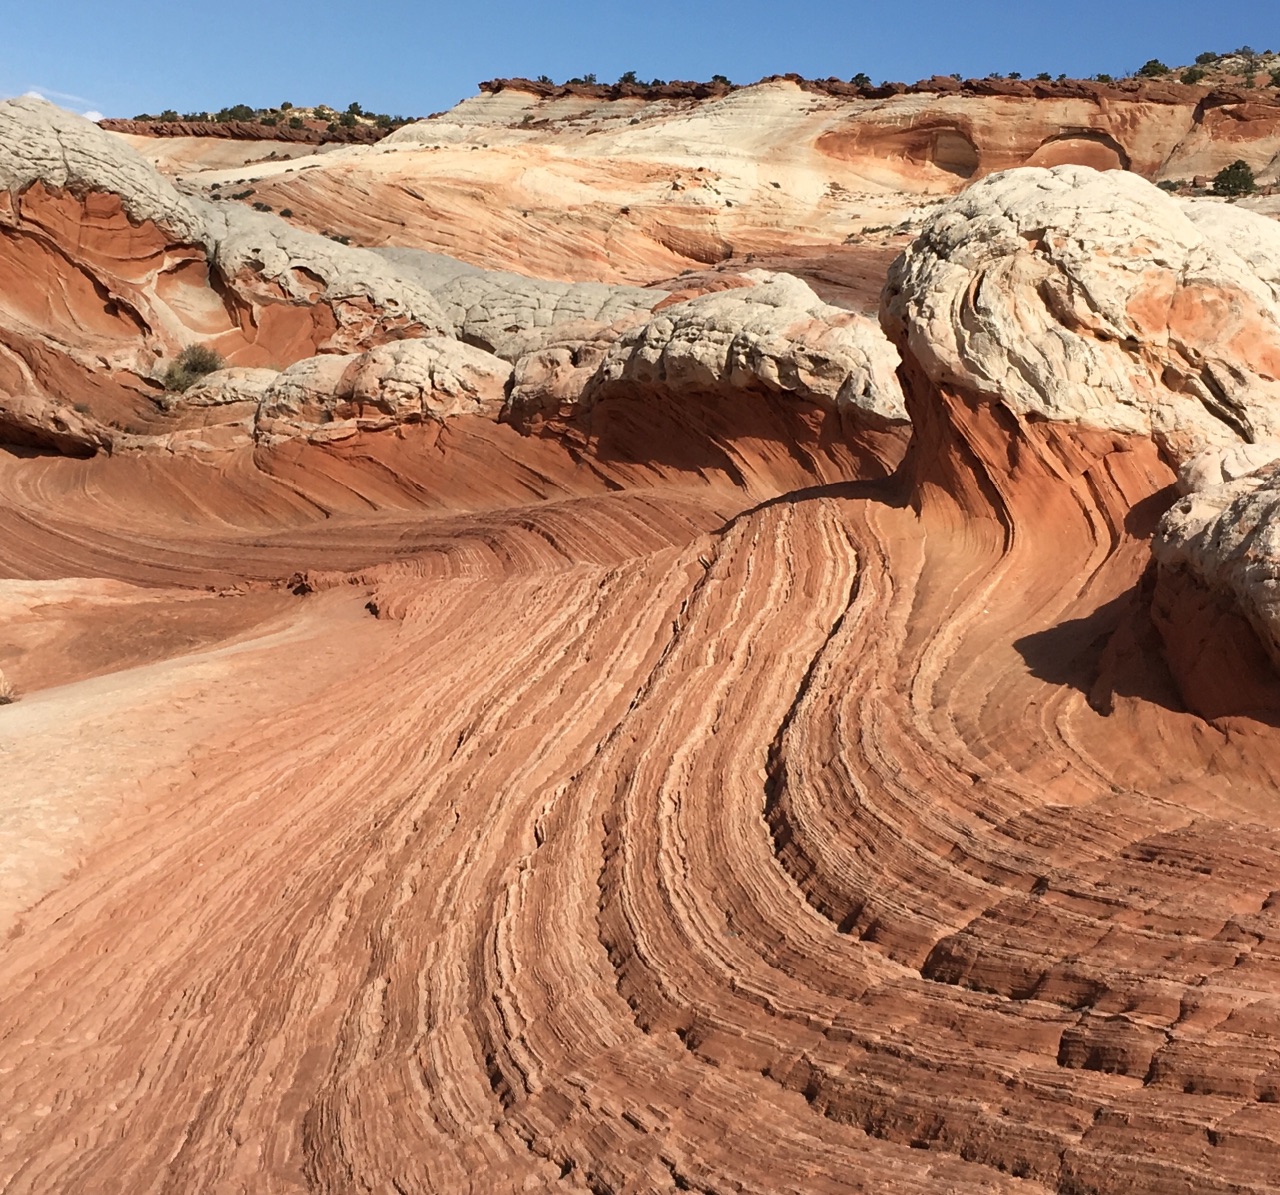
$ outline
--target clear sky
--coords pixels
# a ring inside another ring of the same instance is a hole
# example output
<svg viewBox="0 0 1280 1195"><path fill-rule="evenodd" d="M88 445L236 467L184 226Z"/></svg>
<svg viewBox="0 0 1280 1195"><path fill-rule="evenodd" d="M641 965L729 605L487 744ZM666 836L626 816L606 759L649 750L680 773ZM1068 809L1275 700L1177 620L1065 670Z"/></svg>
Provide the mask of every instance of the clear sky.
<svg viewBox="0 0 1280 1195"><path fill-rule="evenodd" d="M295 0L288 4L219 0L104 4L99 0L4 0L0 5L0 96L36 90L67 107L125 117L169 107L188 112L245 103L255 106L362 103L367 110L425 116L474 93L478 80L499 76L546 74L558 80L591 72L607 82L632 69L642 78L705 79L719 72L740 83L791 70L814 78L868 73L873 80L915 80L935 73L1128 74L1151 57L1182 65L1204 50L1280 49L1280 1L1188 2L1184 0L1020 0L917 0L913 4L880 0L649 0L626 4L561 0Z"/></svg>

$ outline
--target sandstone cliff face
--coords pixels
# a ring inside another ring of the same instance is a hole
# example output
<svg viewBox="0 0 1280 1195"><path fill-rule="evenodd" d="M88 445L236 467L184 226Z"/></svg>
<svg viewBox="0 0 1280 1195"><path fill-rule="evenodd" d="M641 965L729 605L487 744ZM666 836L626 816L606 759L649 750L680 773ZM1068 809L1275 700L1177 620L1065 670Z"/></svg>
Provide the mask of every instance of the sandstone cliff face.
<svg viewBox="0 0 1280 1195"><path fill-rule="evenodd" d="M120 151L110 138L102 137L93 125L39 98L23 97L0 102L0 185L12 195L19 194L38 182L43 189L101 193L116 196L134 223L152 223L181 239L194 240L200 224L186 201L138 155Z"/></svg>
<svg viewBox="0 0 1280 1195"><path fill-rule="evenodd" d="M920 239L891 269L884 305L885 328L934 387L948 387L1003 406L1020 419L1049 419L1150 436L1178 464L1210 445L1275 436L1280 428L1280 226L1261 217L1219 204L1178 202L1130 174L1104 175L1077 167L1012 172L977 183L928 223Z"/></svg>
<svg viewBox="0 0 1280 1195"><path fill-rule="evenodd" d="M752 271L742 276L751 285L718 292L671 306L619 338L586 388L593 395L623 381L673 389L747 389L757 387L886 424L905 425L907 418L893 374L898 360L887 342L869 320L822 303L808 286L794 277Z"/></svg>
<svg viewBox="0 0 1280 1195"><path fill-rule="evenodd" d="M954 189L959 181L1018 166L1073 164L1135 171L1153 180L1209 173L1242 156L1263 176L1275 174L1280 99L1268 91L1190 86L1159 80L1133 80L1117 83L934 79L892 90L839 86L781 76L741 89L714 88L696 99L682 92L612 92L607 88L550 89L513 80L483 88L486 94L438 117L398 130L395 141L436 143L458 138L457 125L499 136L508 131L536 139L544 120L553 131L562 120L584 125L622 146L651 140L622 125L671 125L668 149L679 145L682 133L700 139L700 129L718 125L722 135L707 146L720 155L743 140L758 139L774 151L798 156L811 149L900 187L931 183ZM782 125L793 123L803 139L799 145L782 146ZM746 119L750 113L783 119L760 122L753 136Z"/></svg>
<svg viewBox="0 0 1280 1195"><path fill-rule="evenodd" d="M295 434L314 439L323 421L325 437L466 413L492 417L530 410L572 418L584 389L627 371L604 358L626 329L652 342L664 333L646 331L655 308L688 297L656 289L547 281L469 267L453 259L405 248L371 252L299 229L274 214L184 196L111 136L42 102L27 100L3 109L28 157L4 165L12 233L0 258L16 275L9 320L0 324L10 350L0 388L30 401L8 401L3 422L13 440L85 452L104 447L206 450ZM698 392L793 395L857 423L859 411L877 425L905 423L888 345L869 320L822 305L806 285L762 276L736 280L753 287L751 300L721 322L722 337L741 319L750 366L707 348L708 369L667 389L672 402L699 401ZM197 340L216 348L239 372L197 388L191 404L162 395L153 378L182 345ZM345 381L329 356L360 357L359 378ZM254 368L286 368L277 387L264 395ZM690 342L711 328L697 307ZM66 294L59 311L41 312L48 294ZM75 232L101 210L93 239ZM35 254L43 272L17 283ZM520 372L519 399L509 404L513 366ZM769 324L766 349L749 312ZM860 365L835 345L857 343ZM64 241L78 257L70 270L62 258ZM566 386L558 355L567 355L572 384Z"/></svg>
<svg viewBox="0 0 1280 1195"><path fill-rule="evenodd" d="M0 390L86 403L98 417L137 431L147 423L156 387L147 381L159 363L192 341L210 344L238 365L282 364L323 349L369 344L410 330L437 331L443 327L435 301L369 259L353 270L351 250L244 209L188 201L140 157L88 122L39 101L24 99L0 103L0 118L6 131L0 166L0 267L6 282L0 315Z"/></svg>

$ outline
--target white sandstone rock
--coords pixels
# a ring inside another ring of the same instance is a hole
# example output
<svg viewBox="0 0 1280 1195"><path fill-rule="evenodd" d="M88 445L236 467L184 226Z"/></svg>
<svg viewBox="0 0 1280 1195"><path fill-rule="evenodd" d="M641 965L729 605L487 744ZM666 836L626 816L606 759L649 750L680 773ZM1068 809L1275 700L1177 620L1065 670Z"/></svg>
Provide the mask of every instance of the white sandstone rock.
<svg viewBox="0 0 1280 1195"><path fill-rule="evenodd" d="M1256 444L1242 443L1225 447L1215 447L1207 449L1183 465L1179 471L1178 488L1182 495L1192 494L1214 489L1249 476L1273 461L1280 459L1280 441L1269 439Z"/></svg>
<svg viewBox="0 0 1280 1195"><path fill-rule="evenodd" d="M885 423L906 423L907 417L896 373L898 355L873 321L822 302L805 282L790 275L751 271L744 275L757 285L711 293L662 309L644 324L624 334L608 353L589 388L590 393L622 380L696 389L761 389L812 401L829 409L842 409Z"/></svg>
<svg viewBox="0 0 1280 1195"><path fill-rule="evenodd" d="M1280 461L1273 461L1247 476L1181 497L1163 518L1153 545L1154 556L1162 569L1185 569L1205 587L1228 595L1253 625L1276 667L1280 669Z"/></svg>
<svg viewBox="0 0 1280 1195"><path fill-rule="evenodd" d="M407 415L442 418L465 414L496 416L502 407L513 367L492 354L459 341L441 337L396 342L374 348L356 360L343 379L342 398L357 408L379 410L401 421Z"/></svg>
<svg viewBox="0 0 1280 1195"><path fill-rule="evenodd" d="M323 300L338 308L345 306L363 314L359 322L400 328L415 327L430 335L450 334L453 329L433 294L403 274L393 262L369 250L343 245L331 239L302 231L272 213L260 213L232 203L199 201L193 205L203 222L202 239L222 275L234 284L250 285L259 279L276 286L287 300L308 304Z"/></svg>
<svg viewBox="0 0 1280 1195"><path fill-rule="evenodd" d="M615 286L598 283L567 283L528 278L505 271L455 276L433 291L459 335L472 343L483 345L499 356L511 361L567 337L569 328L576 328L579 339L593 338L596 330L647 315L666 295L665 291L629 286Z"/></svg>
<svg viewBox="0 0 1280 1195"><path fill-rule="evenodd" d="M230 367L205 375L183 392L166 396L166 405L173 407L220 407L243 403L258 404L279 376L278 371L264 368Z"/></svg>
<svg viewBox="0 0 1280 1195"><path fill-rule="evenodd" d="M433 337L387 343L360 355L324 355L300 361L280 373L263 395L257 416L260 436L270 441L298 436L329 439L358 430L380 430L406 423L468 415L496 418L503 406L512 367L492 354L450 338Z"/></svg>
<svg viewBox="0 0 1280 1195"><path fill-rule="evenodd" d="M329 421L343 377L349 365L357 359L356 355L331 354L307 358L297 362L280 372L262 396L258 414L259 420L285 420L299 423L316 424Z"/></svg>
<svg viewBox="0 0 1280 1195"><path fill-rule="evenodd" d="M26 96L0 101L0 189L18 193L38 180L52 188L73 188L119 194L126 212L136 222L151 220L181 241L197 241L202 223L186 199L147 161L126 144L88 120L37 97Z"/></svg>
<svg viewBox="0 0 1280 1195"><path fill-rule="evenodd" d="M882 321L889 334L934 382L1000 403L1018 415L1068 421L1154 437L1176 463L1210 446L1259 440L1280 434L1280 226L1246 211L1178 201L1131 173L1064 166L1052 169L1024 168L986 177L938 210L916 241L892 266L882 305Z"/></svg>

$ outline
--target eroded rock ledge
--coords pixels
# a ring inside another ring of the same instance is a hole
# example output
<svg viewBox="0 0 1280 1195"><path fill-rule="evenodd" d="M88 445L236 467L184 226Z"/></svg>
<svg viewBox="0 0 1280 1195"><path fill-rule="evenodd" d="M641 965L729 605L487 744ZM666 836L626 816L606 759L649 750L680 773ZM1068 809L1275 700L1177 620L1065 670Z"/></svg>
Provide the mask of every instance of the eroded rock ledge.
<svg viewBox="0 0 1280 1195"><path fill-rule="evenodd" d="M1018 552L1036 537L1047 537L1066 555L1075 542L1082 566L1099 544L1151 534L1158 514L1173 502L1176 474L1191 492L1166 513L1155 541L1155 568L1166 590L1174 573L1225 601L1259 635L1261 646L1240 640L1239 655L1261 676L1263 652L1279 663L1280 621L1274 578L1280 574L1273 467L1280 424L1280 226L1227 204L1175 200L1132 175L1060 167L1014 171L982 180L939 211L892 268L882 304L882 323L903 356L902 375L915 430L906 473L923 514L959 508L964 519L991 518ZM1158 620L1182 694L1192 707L1218 714L1266 705L1256 693L1242 705L1222 702L1231 681L1186 644L1213 642L1192 602L1177 616L1165 592Z"/></svg>
<svg viewBox="0 0 1280 1195"><path fill-rule="evenodd" d="M119 140L43 102L27 99L0 105L12 146L0 165L11 254L24 253L37 286L65 296L59 317L36 328L22 306L42 303L32 286L10 299L8 321L0 309L0 342L7 338L12 368L0 371L0 390L9 392L1 425L13 440L89 452L98 448L209 452L299 435L319 440L463 414L545 425L585 418L627 383L661 383L666 402L697 404L711 395L774 398L832 414L844 428L906 429L892 350L873 321L825 304L800 280L756 271L717 281L734 289L720 294L541 280L479 269L416 249L364 250L300 230L277 215L183 196ZM215 348L233 367L184 397L160 394L156 379L180 348L196 341ZM91 227L94 235L60 236L73 224Z"/></svg>

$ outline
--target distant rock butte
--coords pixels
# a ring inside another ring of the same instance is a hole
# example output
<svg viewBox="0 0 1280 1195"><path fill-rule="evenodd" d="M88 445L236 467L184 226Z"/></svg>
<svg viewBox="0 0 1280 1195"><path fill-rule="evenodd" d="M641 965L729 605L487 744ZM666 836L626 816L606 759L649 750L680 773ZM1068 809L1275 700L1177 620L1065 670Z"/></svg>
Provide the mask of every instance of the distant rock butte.
<svg viewBox="0 0 1280 1195"><path fill-rule="evenodd" d="M266 124L260 121L145 121L125 119L105 119L98 122L103 129L117 133L156 138L198 138L218 140L239 140L319 145L326 144L374 144L388 134L388 130L365 124L331 129L314 121L297 129L286 124Z"/></svg>

